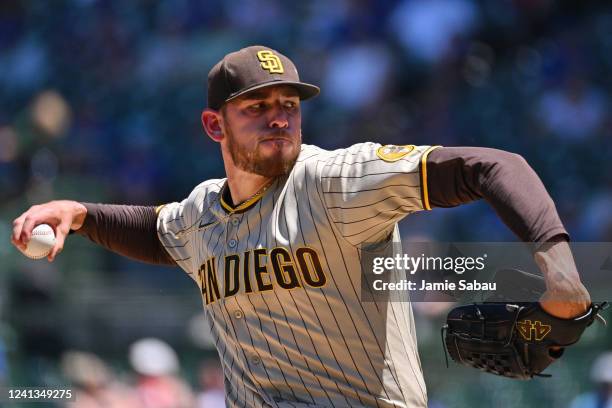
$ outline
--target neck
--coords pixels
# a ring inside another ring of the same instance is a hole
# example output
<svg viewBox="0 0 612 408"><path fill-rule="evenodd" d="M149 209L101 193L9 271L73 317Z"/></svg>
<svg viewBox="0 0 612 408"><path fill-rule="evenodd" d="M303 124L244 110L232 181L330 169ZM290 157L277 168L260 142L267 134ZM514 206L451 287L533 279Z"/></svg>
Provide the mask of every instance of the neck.
<svg viewBox="0 0 612 408"><path fill-rule="evenodd" d="M245 201L250 198L265 186L271 183L274 178L266 177L252 173L246 172L235 167L227 168L226 166L227 182L232 201L235 206Z"/></svg>

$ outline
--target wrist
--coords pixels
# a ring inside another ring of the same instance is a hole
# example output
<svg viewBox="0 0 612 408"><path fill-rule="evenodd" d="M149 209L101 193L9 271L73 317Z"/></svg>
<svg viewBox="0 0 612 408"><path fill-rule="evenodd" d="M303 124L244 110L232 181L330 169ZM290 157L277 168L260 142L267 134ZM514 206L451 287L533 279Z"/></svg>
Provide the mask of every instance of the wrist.
<svg viewBox="0 0 612 408"><path fill-rule="evenodd" d="M580 279L572 253L568 243L565 241L559 241L555 242L550 242L534 253L534 260L542 273L549 289L556 289L563 290L567 285L580 284Z"/></svg>
<svg viewBox="0 0 612 408"><path fill-rule="evenodd" d="M74 231L79 230L84 224L87 213L87 209L85 205L79 202L74 202L72 210L73 214L73 220L70 229Z"/></svg>

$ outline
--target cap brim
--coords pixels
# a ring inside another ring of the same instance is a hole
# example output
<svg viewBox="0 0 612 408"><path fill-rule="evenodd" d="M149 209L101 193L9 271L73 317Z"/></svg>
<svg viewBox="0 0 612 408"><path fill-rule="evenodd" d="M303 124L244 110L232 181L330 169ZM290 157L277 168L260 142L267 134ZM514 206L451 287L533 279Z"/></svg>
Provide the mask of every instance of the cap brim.
<svg viewBox="0 0 612 408"><path fill-rule="evenodd" d="M252 91L272 86L287 85L294 87L298 92L300 100L305 100L317 96L320 92L320 88L314 85L306 83L294 81L278 80L272 81L258 84L231 95L224 102L228 102L238 97L246 94Z"/></svg>

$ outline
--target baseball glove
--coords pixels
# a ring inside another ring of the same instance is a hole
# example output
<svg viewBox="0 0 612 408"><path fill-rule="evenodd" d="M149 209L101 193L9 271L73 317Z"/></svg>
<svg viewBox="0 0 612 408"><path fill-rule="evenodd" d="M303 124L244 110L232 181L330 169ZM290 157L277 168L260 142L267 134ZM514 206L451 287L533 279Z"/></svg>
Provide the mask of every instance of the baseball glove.
<svg viewBox="0 0 612 408"><path fill-rule="evenodd" d="M498 375L518 379L529 379L535 376L550 376L540 373L563 354L564 348L577 342L586 328L597 318L605 322L598 314L607 304L594 304L581 316L570 319L557 318L544 311L538 302L512 303L487 302L457 307L449 312L446 325L442 328L443 344L453 360L458 363Z"/></svg>

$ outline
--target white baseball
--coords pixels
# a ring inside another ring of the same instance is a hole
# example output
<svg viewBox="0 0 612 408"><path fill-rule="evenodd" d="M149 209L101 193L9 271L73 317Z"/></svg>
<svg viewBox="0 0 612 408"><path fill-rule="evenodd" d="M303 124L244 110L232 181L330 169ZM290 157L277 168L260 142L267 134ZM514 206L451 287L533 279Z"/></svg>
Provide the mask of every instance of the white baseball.
<svg viewBox="0 0 612 408"><path fill-rule="evenodd" d="M55 244L55 234L51 226L45 224L41 224L32 229L31 238L27 245L26 249L22 251L24 255L32 259L40 259L46 257L54 246Z"/></svg>

